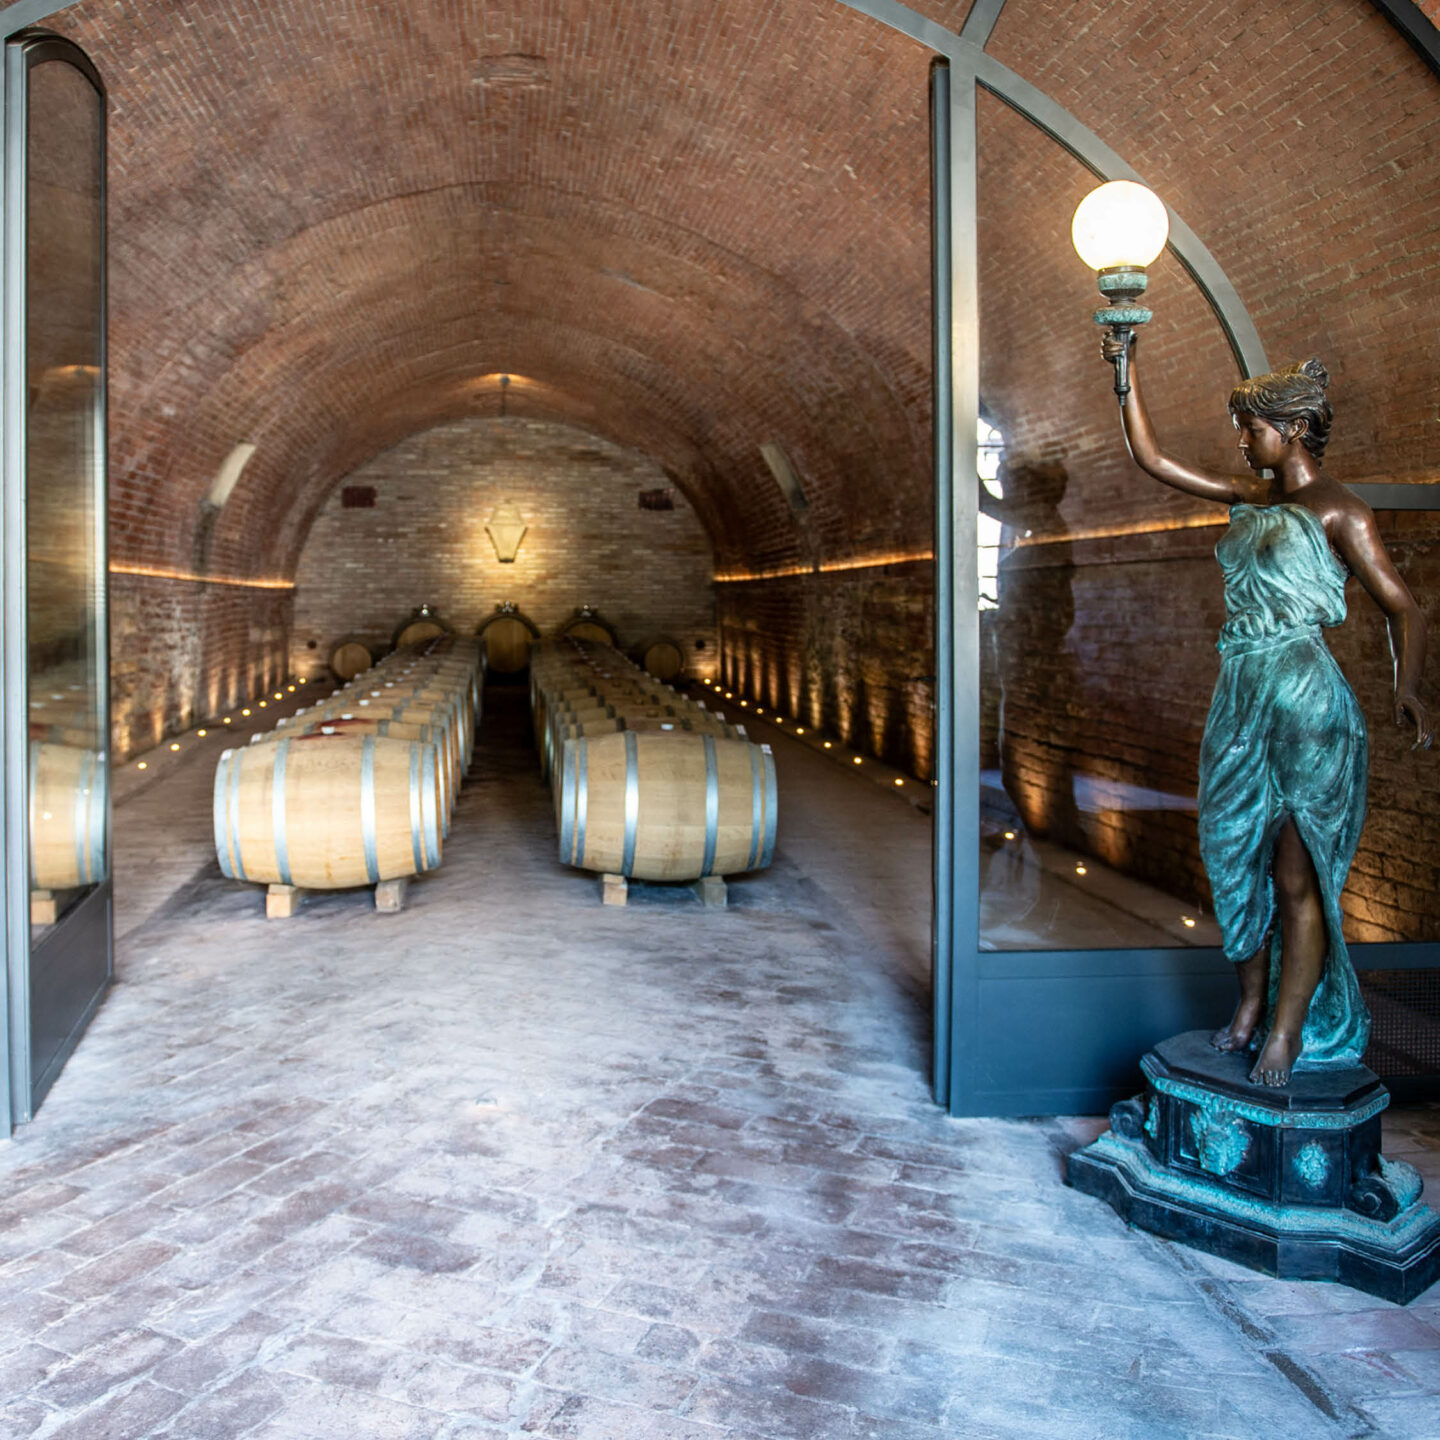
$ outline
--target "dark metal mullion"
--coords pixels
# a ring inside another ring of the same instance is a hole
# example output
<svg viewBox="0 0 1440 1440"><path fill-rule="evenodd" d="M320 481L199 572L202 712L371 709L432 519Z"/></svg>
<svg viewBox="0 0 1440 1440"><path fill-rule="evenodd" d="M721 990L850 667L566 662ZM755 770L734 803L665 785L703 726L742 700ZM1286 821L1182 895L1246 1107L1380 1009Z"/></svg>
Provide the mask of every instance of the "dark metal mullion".
<svg viewBox="0 0 1440 1440"><path fill-rule="evenodd" d="M979 380L980 329L977 204L978 149L976 76L970 66L952 61L950 72L949 174L951 451L949 460L951 583L948 610L951 625L950 714L947 742L951 756L951 933L950 1084L947 1103L951 1113L974 1113L980 1068L978 939L979 935L980 671L978 588L978 479L976 441L980 413Z"/></svg>
<svg viewBox="0 0 1440 1440"><path fill-rule="evenodd" d="M935 557L933 608L933 636L936 677L932 736L935 789L933 811L933 904L932 949L933 1085L936 1103L948 1107L950 1092L953 947L952 884L954 830L953 755L950 745L954 696L954 670L952 612L954 558L950 459L953 452L952 376L950 146L950 73L946 60L936 59L931 66L930 87L932 142L932 232L933 458Z"/></svg>

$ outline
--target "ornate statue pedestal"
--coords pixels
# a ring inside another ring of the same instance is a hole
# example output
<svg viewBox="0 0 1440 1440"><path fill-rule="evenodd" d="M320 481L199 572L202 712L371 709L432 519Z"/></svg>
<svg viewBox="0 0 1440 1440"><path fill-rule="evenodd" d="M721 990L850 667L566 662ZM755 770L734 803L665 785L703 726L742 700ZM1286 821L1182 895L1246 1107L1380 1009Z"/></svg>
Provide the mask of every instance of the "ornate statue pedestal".
<svg viewBox="0 0 1440 1440"><path fill-rule="evenodd" d="M1129 1223L1282 1279L1331 1279L1398 1303L1408 1303L1440 1278L1440 1217L1419 1201L1422 1179L1410 1164L1381 1158L1381 1113L1391 1097L1368 1067L1297 1074L1284 1090L1251 1085L1246 1078L1254 1058L1243 1053L1221 1054L1209 1045L1209 1031L1192 1031L1164 1041L1142 1059L1146 1092L1111 1108L1111 1129L1068 1160L1066 1183L1107 1201Z"/></svg>

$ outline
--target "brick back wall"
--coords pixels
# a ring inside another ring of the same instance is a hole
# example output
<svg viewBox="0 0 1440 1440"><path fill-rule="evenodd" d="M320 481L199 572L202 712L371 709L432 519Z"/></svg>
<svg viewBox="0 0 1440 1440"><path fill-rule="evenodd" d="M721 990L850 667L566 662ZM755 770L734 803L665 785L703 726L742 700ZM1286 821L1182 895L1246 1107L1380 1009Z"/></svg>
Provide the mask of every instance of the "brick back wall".
<svg viewBox="0 0 1440 1440"><path fill-rule="evenodd" d="M292 663L299 674L320 674L337 642L350 637L387 650L396 627L421 603L432 603L448 625L470 633L503 602L512 602L546 634L554 633L582 605L594 605L627 649L664 633L683 645L692 674L709 676L717 665L711 541L690 506L655 462L571 427L524 418L460 420L411 437L349 474L322 507L305 545L298 568ZM514 563L499 563L485 526L494 509L506 501L518 508L528 528ZM343 490L352 486L374 487L374 508L344 508ZM641 510L640 491L669 491L673 510Z"/></svg>

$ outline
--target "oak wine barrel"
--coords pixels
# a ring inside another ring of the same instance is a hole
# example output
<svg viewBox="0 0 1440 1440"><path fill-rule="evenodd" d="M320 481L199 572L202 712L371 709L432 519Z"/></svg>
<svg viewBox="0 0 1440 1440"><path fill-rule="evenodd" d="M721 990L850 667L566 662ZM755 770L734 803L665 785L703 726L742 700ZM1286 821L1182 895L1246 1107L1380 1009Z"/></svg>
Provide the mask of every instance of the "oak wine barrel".
<svg viewBox="0 0 1440 1440"><path fill-rule="evenodd" d="M690 880L763 868L772 860L776 833L777 797L774 761L767 747L699 734L622 732L568 740L564 743L557 794L561 862L591 870L647 880Z"/></svg>
<svg viewBox="0 0 1440 1440"><path fill-rule="evenodd" d="M665 637L659 637L646 646L642 653L642 666L646 672L663 682L671 682L684 673L686 666L684 651L678 643Z"/></svg>
<svg viewBox="0 0 1440 1440"><path fill-rule="evenodd" d="M104 878L107 869L106 842L108 772L105 759L93 749L32 741L29 747L29 782L30 888L62 890L95 883Z"/></svg>
<svg viewBox="0 0 1440 1440"><path fill-rule="evenodd" d="M332 650L329 660L330 669L340 680L348 682L358 675L370 669L374 663L374 658L369 648L358 641L350 640L339 644Z"/></svg>
<svg viewBox="0 0 1440 1440"><path fill-rule="evenodd" d="M215 843L222 871L228 878L322 889L371 884L432 869L439 864L442 844L439 779L434 745L374 735L360 737L311 735L222 752L216 772L213 801Z"/></svg>

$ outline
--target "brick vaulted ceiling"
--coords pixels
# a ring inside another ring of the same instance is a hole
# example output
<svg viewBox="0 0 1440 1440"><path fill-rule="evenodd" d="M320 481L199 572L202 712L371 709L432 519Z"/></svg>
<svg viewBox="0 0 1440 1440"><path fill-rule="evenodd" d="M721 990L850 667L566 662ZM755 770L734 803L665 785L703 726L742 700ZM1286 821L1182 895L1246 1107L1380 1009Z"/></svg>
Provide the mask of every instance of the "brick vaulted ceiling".
<svg viewBox="0 0 1440 1440"><path fill-rule="evenodd" d="M208 562L217 572L289 576L319 504L346 472L408 434L461 416L496 414L503 372L508 412L575 423L649 455L671 470L713 534L718 563L755 566L926 545L930 536L928 52L833 0L406 0L82 0L46 23L87 48L111 92L112 547L117 559L189 567L201 502L226 454L241 440L259 447L217 528ZM1435 79L1363 0L1216 0L1162 7L1009 0L991 51L1060 99L1158 185L1207 242L1254 311L1274 358L1329 343L1352 378L1357 463L1368 478L1440 470L1433 382L1440 285L1432 241L1439 150ZM1096 422L1096 402L1065 394L1068 358L1093 367L1089 281L1063 240L1070 206L1090 181L1075 163L1019 120L999 117L981 181L987 333L1010 337L985 358L988 403L1041 449ZM809 519L797 526L757 451L769 439L785 444L812 497ZM1203 306L1176 300L1197 366L1224 386L1228 361ZM1180 416L1191 402L1182 365L1160 400ZM914 7L957 29L967 3ZM1047 366L1043 404L1026 377ZM1423 385L1411 367L1431 353Z"/></svg>

